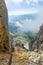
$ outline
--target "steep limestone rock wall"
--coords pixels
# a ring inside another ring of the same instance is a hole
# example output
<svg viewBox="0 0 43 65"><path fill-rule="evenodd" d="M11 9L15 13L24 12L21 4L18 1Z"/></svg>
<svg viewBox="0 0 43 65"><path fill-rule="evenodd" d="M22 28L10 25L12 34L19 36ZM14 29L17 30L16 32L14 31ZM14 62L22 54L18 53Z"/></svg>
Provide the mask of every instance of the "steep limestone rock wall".
<svg viewBox="0 0 43 65"><path fill-rule="evenodd" d="M39 31L35 40L33 40L30 44L30 50L36 50L34 49L42 50L43 52L43 23L42 26L41 26Z"/></svg>
<svg viewBox="0 0 43 65"><path fill-rule="evenodd" d="M9 39L8 26L8 15L6 6L5 1L6 0L0 0L0 50L7 50L5 51L9 50Z"/></svg>

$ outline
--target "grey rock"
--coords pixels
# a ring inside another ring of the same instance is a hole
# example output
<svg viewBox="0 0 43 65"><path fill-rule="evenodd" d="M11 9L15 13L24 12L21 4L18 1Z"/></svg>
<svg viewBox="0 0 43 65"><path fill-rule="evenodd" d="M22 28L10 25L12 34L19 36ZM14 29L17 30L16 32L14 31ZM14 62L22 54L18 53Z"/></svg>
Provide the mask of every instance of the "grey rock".
<svg viewBox="0 0 43 65"><path fill-rule="evenodd" d="M34 49L42 50L43 52L43 23L42 26L41 26L39 31L36 37L36 39L31 42L29 46L30 48L30 50L36 50Z"/></svg>

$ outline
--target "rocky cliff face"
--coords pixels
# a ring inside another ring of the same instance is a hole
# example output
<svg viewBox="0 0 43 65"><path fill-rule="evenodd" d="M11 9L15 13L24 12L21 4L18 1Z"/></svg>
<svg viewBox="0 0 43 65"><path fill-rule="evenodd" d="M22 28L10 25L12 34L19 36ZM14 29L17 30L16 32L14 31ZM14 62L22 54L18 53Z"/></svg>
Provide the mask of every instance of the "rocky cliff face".
<svg viewBox="0 0 43 65"><path fill-rule="evenodd" d="M42 26L41 26L39 31L35 40L33 40L30 44L30 50L36 50L34 49L43 50L43 23Z"/></svg>
<svg viewBox="0 0 43 65"><path fill-rule="evenodd" d="M0 0L0 50L8 50L9 48L9 39L8 26L8 15L6 5L4 0Z"/></svg>

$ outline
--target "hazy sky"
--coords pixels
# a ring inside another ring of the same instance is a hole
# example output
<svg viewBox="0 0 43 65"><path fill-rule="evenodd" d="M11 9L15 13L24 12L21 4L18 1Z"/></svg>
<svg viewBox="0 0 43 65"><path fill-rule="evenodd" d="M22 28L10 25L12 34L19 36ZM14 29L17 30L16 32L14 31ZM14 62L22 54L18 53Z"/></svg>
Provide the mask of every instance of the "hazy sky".
<svg viewBox="0 0 43 65"><path fill-rule="evenodd" d="M30 19L26 20L28 19L24 20L25 22L24 21L22 25L18 20L15 24L17 24L15 25L21 27L19 29L23 31L32 31L37 32L38 31L40 26L43 22L43 0L5 0L7 7L9 16L15 15L13 16L17 15L30 14L38 14L37 18L33 21L32 19L28 20Z"/></svg>
<svg viewBox="0 0 43 65"><path fill-rule="evenodd" d="M5 0L6 4L8 9L9 15L17 15L22 14L25 13L23 14L28 13L37 13L38 11L38 9L43 8L43 0ZM25 11L25 12L24 13L24 11Z"/></svg>

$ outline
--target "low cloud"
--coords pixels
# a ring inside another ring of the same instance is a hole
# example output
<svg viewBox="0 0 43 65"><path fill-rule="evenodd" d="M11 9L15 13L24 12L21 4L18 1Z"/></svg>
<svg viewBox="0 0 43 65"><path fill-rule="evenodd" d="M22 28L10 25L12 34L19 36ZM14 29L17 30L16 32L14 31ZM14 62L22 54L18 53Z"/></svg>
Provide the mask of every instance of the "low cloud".
<svg viewBox="0 0 43 65"><path fill-rule="evenodd" d="M43 10L40 10L36 19L35 20L29 19L31 20L28 19L24 20L23 25L22 23L22 27L18 28L20 29L20 31L24 32L25 31L26 32L31 31L36 33L37 32L38 32L40 27L43 23Z"/></svg>
<svg viewBox="0 0 43 65"><path fill-rule="evenodd" d="M15 26L20 28L21 26L22 28L22 24L21 23L17 21L16 23L15 21Z"/></svg>

